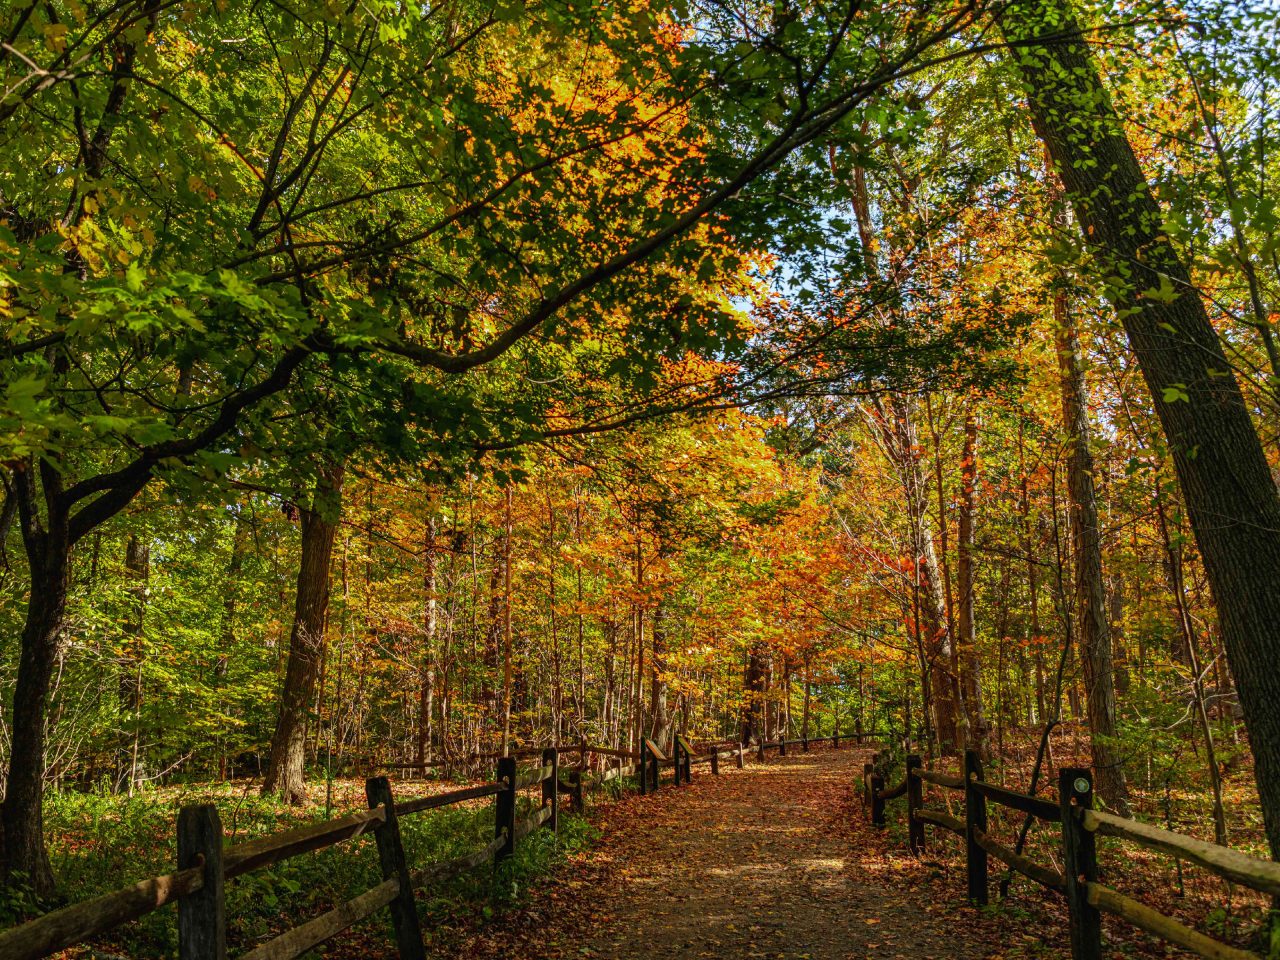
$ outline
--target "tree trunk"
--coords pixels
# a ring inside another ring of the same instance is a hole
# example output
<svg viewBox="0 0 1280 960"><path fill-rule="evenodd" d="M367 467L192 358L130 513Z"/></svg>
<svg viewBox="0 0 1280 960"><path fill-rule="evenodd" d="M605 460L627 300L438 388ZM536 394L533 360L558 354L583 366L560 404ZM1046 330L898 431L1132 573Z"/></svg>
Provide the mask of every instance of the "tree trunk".
<svg viewBox="0 0 1280 960"><path fill-rule="evenodd" d="M1049 150L1087 240L1093 246L1172 451L1177 476L1217 604L1224 639L1248 729L1272 857L1280 857L1280 670L1280 630L1280 499L1239 385L1186 267L1161 228L1162 216L1066 0L1013 0L1000 15L1006 39L1015 43L1050 34L1058 38L1046 45L1017 47L1014 55L1026 85L1033 121Z"/></svg>
<svg viewBox="0 0 1280 960"><path fill-rule="evenodd" d="M502 756L508 756L510 747L513 685L512 606L512 573L511 568L513 525L512 515L513 499L512 487L508 484L505 496L503 566L503 669L502 692Z"/></svg>
<svg viewBox="0 0 1280 960"><path fill-rule="evenodd" d="M955 754L958 744L958 683L952 667L953 640L945 614L945 595L939 561L929 526L928 507L928 489L920 453L919 439L914 417L906 397L895 395L890 398L888 409L878 408L876 416L884 450L894 465L903 487L912 551L917 560L919 613L929 676L929 687L934 729L942 754Z"/></svg>
<svg viewBox="0 0 1280 960"><path fill-rule="evenodd" d="M804 670L804 692L801 736L806 742L809 738L811 709L811 698L812 694L811 685L811 672L807 661Z"/></svg>
<svg viewBox="0 0 1280 960"><path fill-rule="evenodd" d="M976 418L971 404L965 419L961 469L961 493L958 512L957 563L958 586L956 647L959 681L967 728L965 742L970 748L979 750L984 757L989 755L989 730L983 708L981 681L976 647L975 594L976 580L973 555L975 535L976 464L978 431Z"/></svg>
<svg viewBox="0 0 1280 960"><path fill-rule="evenodd" d="M890 397L888 409L878 399L869 406L884 451L897 470L904 490L917 576L919 618L928 635L916 638L926 653L928 680L922 679L922 700L927 710L932 709L933 726L942 754L956 753L959 687L953 664L955 654L948 593L928 525L926 484L918 434L907 397L897 392ZM850 197L868 276L885 280L876 252L883 245L877 242L864 169L855 165ZM939 523L945 530L946 516L939 516Z"/></svg>
<svg viewBox="0 0 1280 960"><path fill-rule="evenodd" d="M0 808L0 881L8 885L20 874L41 898L55 894L54 880L43 838L43 800L48 704L61 639L68 592L72 543L67 512L62 498L63 484L61 468L52 462L27 460L11 466L12 495L15 499L31 581L14 690L8 771L3 804Z"/></svg>
<svg viewBox="0 0 1280 960"><path fill-rule="evenodd" d="M1092 756L1098 795L1123 815L1128 815L1128 791L1120 753L1115 747L1116 717L1113 652L1102 564L1101 540L1094 479L1094 464L1087 407L1087 395L1076 327L1068 309L1065 292L1059 289L1054 295L1054 316L1058 351L1064 427L1070 444L1067 462L1068 489L1071 503L1070 526L1075 565L1075 612L1079 653L1083 670Z"/></svg>
<svg viewBox="0 0 1280 960"><path fill-rule="evenodd" d="M330 464L323 469L318 479L312 505L300 511L301 529L301 559L297 582L294 619L284 683L262 791L264 795L278 793L287 803L301 803L306 799L304 771L306 731L309 705L313 696L322 657L329 593L329 577L335 536L337 531L343 478L343 466Z"/></svg>
<svg viewBox="0 0 1280 960"><path fill-rule="evenodd" d="M222 649L214 665L215 686L218 690L218 708L220 712L227 709L221 691L229 671L231 653L237 645L236 624L240 580L249 528L245 517L237 511L230 555L225 573L222 618L220 630ZM225 781L228 775L228 761L222 730L215 738L218 752L218 780Z"/></svg>
<svg viewBox="0 0 1280 960"><path fill-rule="evenodd" d="M419 764L428 763L431 753L432 717L434 712L435 664L435 648L438 629L437 566L436 550L437 517L432 515L426 518L425 529L423 586L424 600L423 633L423 648L419 692L419 707L416 752L415 760Z"/></svg>
<svg viewBox="0 0 1280 960"><path fill-rule="evenodd" d="M48 897L54 894L54 880L43 839L44 758L48 699L59 650L68 590L70 547L65 515L50 515L41 526L32 498L20 501L23 534L32 584L21 641L21 651L14 691L9 769L0 821L3 827L3 848L0 852L0 875L7 885L15 874L22 874L39 896ZM34 493L28 470L15 472L15 481Z"/></svg>
<svg viewBox="0 0 1280 960"><path fill-rule="evenodd" d="M144 658L144 623L147 601L149 570L149 544L132 534L126 545L125 569L129 582L128 608L124 624L118 682L121 742L118 747L116 789L132 796L137 783L141 732L140 727L140 712L142 700L142 684L141 671Z"/></svg>
<svg viewBox="0 0 1280 960"><path fill-rule="evenodd" d="M740 719L740 743L747 743L755 739L766 740L764 717L764 707L766 691L767 664L768 650L763 644L756 644L751 649L745 671L744 680L744 695Z"/></svg>
<svg viewBox="0 0 1280 960"><path fill-rule="evenodd" d="M651 672L651 709L652 715L650 734L655 743L665 748L671 734L672 725L667 682L665 678L667 667L667 653L668 613L664 601L660 600L654 610L651 634L652 639Z"/></svg>

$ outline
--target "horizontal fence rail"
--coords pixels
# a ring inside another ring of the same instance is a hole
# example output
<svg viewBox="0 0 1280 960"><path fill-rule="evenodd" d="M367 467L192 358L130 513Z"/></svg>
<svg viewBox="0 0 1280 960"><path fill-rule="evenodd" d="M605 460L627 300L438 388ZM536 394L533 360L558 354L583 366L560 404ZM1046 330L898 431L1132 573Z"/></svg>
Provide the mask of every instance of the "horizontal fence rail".
<svg viewBox="0 0 1280 960"><path fill-rule="evenodd" d="M561 747L523 748L497 760L495 780L438 794L401 800L393 798L389 779L379 775L366 780L369 809L227 846L216 808L209 803L181 808L177 820L179 869L50 913L0 933L0 956L7 960L35 960L96 938L172 903L178 903L179 960L226 960L225 882L302 855L371 836L376 843L383 881L361 894L242 953L239 960L288 960L306 953L381 910L389 909L399 960L426 960L414 897L414 889L448 880L513 856L516 843L542 828L558 832L559 796L567 794L576 813L584 813L586 793L636 775L642 793L659 788L661 768L673 768L673 784L690 783L693 765L708 764L716 775L722 760L744 767L747 744L709 743L699 755L686 737L676 734L667 750L646 739L638 751L580 743ZM406 859L398 823L406 816L493 796L495 836L485 847L453 859L411 868ZM529 787L540 787L541 805L529 816L516 820L516 795ZM787 746L799 744L805 750L819 739L774 740L754 746L762 758L767 748L785 754ZM593 756L619 763L588 776L589 758ZM836 733L822 742L862 742L862 734ZM383 764L384 769L421 769L432 764ZM577 767L559 766L562 752L578 757ZM517 769L517 759L539 758L539 766Z"/></svg>
<svg viewBox="0 0 1280 960"><path fill-rule="evenodd" d="M919 755L908 755L903 781L886 788L877 753L864 768L864 803L875 826L885 826L885 802L906 795L910 847L916 854L925 850L925 825L936 826L961 837L966 843L966 873L969 899L980 905L988 902L987 866L989 858L1059 894L1067 900L1073 960L1102 960L1101 915L1104 911L1166 941L1210 960L1263 960L1258 954L1224 944L1101 883L1094 836L1110 836L1186 860L1228 881L1274 897L1280 897L1280 864L1138 821L1093 809L1092 772L1081 768L1060 769L1058 798L1037 797L984 781L979 755L966 751L962 776L923 768ZM1060 825L1060 869L1036 862L988 834L988 803L1013 810L1041 822ZM926 784L963 794L964 819L924 805Z"/></svg>

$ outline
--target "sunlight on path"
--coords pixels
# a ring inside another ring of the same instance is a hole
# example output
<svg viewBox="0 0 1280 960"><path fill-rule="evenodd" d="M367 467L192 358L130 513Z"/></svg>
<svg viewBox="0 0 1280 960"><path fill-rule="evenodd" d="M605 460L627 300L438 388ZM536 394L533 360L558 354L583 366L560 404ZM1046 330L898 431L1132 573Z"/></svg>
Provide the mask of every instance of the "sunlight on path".
<svg viewBox="0 0 1280 960"><path fill-rule="evenodd" d="M676 791L666 786L655 797L627 799L616 806L596 860L605 860L610 867L604 887L582 893L598 898L589 927L576 931L577 954L598 958L715 957L772 958L954 958L978 960L981 948L952 942L945 928L882 862L864 862L847 818L860 816L856 790L865 753L824 750L778 758L712 779L704 766L692 785ZM559 947L567 931L555 931Z"/></svg>

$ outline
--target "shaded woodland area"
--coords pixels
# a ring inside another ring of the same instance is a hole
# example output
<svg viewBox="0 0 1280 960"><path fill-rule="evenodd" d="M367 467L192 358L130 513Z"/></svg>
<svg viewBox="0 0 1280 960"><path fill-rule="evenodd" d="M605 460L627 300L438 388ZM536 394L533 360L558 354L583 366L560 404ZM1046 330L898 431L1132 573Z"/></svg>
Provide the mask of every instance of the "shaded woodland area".
<svg viewBox="0 0 1280 960"><path fill-rule="evenodd" d="M326 816L369 773L445 781L491 775L495 757L546 744L755 743L851 732L952 765L967 748L1017 790L1045 789L1058 767L1090 766L1101 805L1272 859L1280 858L1280 260L1277 14L1261 2L1087 4L1056 0L602 3L598 0L396 3L14 0L0 17L0 765L0 919L11 924L104 889L128 853L156 843L153 815L203 791L256 825Z"/></svg>

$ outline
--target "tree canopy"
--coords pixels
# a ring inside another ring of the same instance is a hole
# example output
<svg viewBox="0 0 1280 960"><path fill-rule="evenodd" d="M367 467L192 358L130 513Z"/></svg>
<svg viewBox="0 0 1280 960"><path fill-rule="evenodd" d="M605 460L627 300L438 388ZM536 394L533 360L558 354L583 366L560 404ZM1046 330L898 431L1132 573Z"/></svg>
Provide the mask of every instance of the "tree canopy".
<svg viewBox="0 0 1280 960"><path fill-rule="evenodd" d="M1077 723L1107 803L1143 804L1155 767L1195 744L1219 843L1233 831L1222 787L1241 765L1251 772L1266 830L1250 840L1280 855L1280 507L1276 426L1280 383L1275 22L1261 3L1071 4L1064 0L727 4L555 0L188 3L183 0L19 0L0 16L0 462L0 753L5 771L0 874L46 898L56 890L44 817L49 793L260 777L268 794L303 803L314 780L393 761L455 774L515 744L586 739L621 748L682 733L712 741L857 728L934 752L1046 750L1056 730Z"/></svg>

